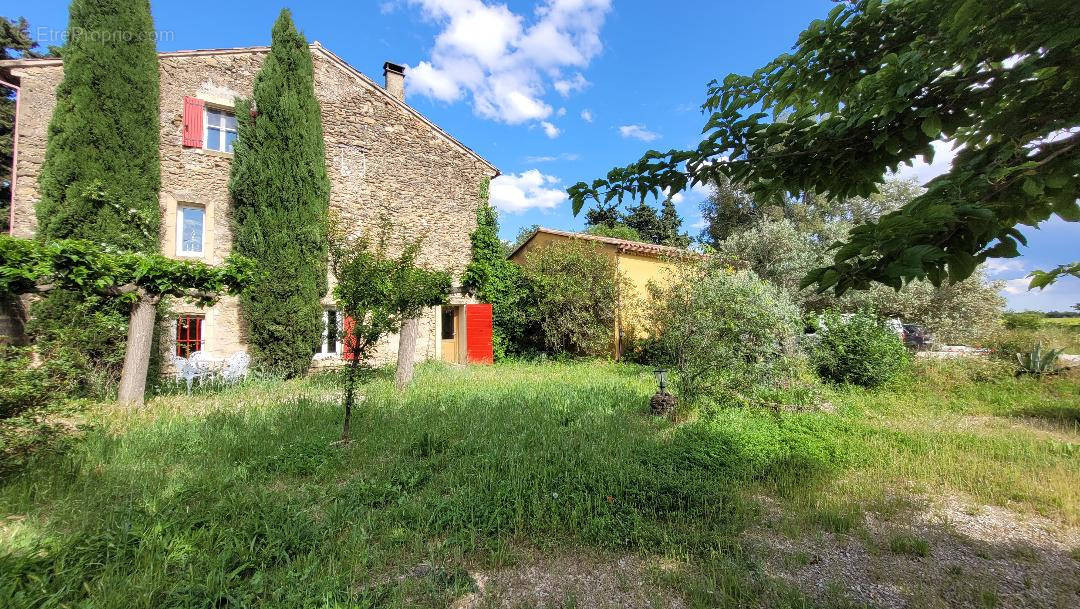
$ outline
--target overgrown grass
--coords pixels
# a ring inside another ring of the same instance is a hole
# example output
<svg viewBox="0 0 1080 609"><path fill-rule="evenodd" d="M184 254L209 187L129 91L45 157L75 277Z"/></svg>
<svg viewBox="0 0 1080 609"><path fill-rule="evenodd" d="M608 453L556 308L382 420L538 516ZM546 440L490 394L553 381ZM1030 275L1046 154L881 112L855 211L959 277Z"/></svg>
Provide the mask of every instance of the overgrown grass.
<svg viewBox="0 0 1080 609"><path fill-rule="evenodd" d="M702 605L736 607L755 600L779 607L813 606L800 593L762 576L741 550L740 531L762 518L754 496L763 492L782 498L795 525L851 534L893 485L915 484L1033 509L1068 523L1080 521L1076 416L1077 379L1017 379L991 371L926 368L914 382L877 392L841 388L825 393L837 412L779 412L733 409L694 416L677 425L645 415L655 383L648 368L596 362L456 368L425 364L408 392L397 394L384 374L371 380L353 424L354 442L336 445L340 424L339 398L332 376L287 383L264 381L210 395L160 397L135 416L104 409L81 440L63 454L45 453L0 486L0 596L15 607L81 605L97 607L220 606L441 606L469 590L464 568L488 569L513 563L521 549L584 546L662 554L679 559L682 569L659 578ZM964 418L977 415L1003 421L1002 426L963 426Z"/></svg>

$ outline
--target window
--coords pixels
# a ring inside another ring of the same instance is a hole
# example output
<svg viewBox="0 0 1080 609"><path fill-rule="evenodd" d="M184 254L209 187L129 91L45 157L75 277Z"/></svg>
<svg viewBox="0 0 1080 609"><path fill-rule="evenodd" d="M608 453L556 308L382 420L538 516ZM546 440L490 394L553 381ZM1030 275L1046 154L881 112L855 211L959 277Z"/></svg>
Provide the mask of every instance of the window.
<svg viewBox="0 0 1080 609"><path fill-rule="evenodd" d="M321 355L327 355L340 354L342 350L343 324L343 316L339 315L338 311L332 309L324 310L323 319L323 330L322 339L317 353Z"/></svg>
<svg viewBox="0 0 1080 609"><path fill-rule="evenodd" d="M202 350L203 346L202 324L203 320L203 316L197 315L181 315L177 317L176 334L176 355L180 357L187 358L193 353Z"/></svg>
<svg viewBox="0 0 1080 609"><path fill-rule="evenodd" d="M447 306L442 308L441 318L442 326L442 338L447 340L455 338L455 329L456 323L455 308Z"/></svg>
<svg viewBox="0 0 1080 609"><path fill-rule="evenodd" d="M220 109L206 108L205 147L207 149L231 153L237 136L237 124L235 115L228 111Z"/></svg>
<svg viewBox="0 0 1080 609"><path fill-rule="evenodd" d="M204 242L205 208L201 206L177 206L177 255L184 256L203 256Z"/></svg>

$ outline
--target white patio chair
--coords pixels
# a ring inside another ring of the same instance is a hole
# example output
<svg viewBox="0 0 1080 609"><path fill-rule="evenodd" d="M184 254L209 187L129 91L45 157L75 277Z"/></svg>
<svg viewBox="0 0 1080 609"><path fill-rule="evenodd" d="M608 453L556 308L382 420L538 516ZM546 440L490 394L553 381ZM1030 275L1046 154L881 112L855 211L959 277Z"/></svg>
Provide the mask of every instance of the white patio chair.
<svg viewBox="0 0 1080 609"><path fill-rule="evenodd" d="M249 354L242 351L238 351L230 356L225 362L221 369L220 375L222 380L226 382L232 382L240 380L247 376L251 359Z"/></svg>

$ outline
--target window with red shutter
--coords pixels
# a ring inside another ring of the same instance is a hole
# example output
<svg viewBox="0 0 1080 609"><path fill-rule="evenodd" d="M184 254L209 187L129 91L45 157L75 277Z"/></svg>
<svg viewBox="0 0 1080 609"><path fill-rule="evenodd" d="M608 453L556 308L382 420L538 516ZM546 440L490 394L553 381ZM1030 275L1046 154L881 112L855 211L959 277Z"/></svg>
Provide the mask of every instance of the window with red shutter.
<svg viewBox="0 0 1080 609"><path fill-rule="evenodd" d="M182 144L186 147L202 147L203 143L204 119L204 115L205 101L192 97L185 97L183 109L183 133Z"/></svg>
<svg viewBox="0 0 1080 609"><path fill-rule="evenodd" d="M493 316L492 305L487 303L471 304L465 306L467 335L466 340L467 363L493 364Z"/></svg>
<svg viewBox="0 0 1080 609"><path fill-rule="evenodd" d="M176 355L180 357L187 358L193 353L202 350L203 346L202 326L203 316L197 315L181 315L177 317L176 336Z"/></svg>

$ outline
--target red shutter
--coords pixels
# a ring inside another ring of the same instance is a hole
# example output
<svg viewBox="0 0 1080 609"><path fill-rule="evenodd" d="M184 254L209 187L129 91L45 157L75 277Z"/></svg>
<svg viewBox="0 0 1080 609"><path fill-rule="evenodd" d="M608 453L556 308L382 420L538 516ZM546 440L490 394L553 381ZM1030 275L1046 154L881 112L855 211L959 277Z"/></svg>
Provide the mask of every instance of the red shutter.
<svg viewBox="0 0 1080 609"><path fill-rule="evenodd" d="M350 316L346 315L343 320L342 359L347 360L351 360L355 359L356 355L353 347L355 344L352 334L354 322Z"/></svg>
<svg viewBox="0 0 1080 609"><path fill-rule="evenodd" d="M465 306L466 320L466 333L467 359L468 363L474 363L489 364L493 363L493 346L492 335L493 327L492 304L470 304Z"/></svg>
<svg viewBox="0 0 1080 609"><path fill-rule="evenodd" d="M191 97L185 97L183 109L183 136L182 145L186 147L202 147L203 143L203 128L204 112L205 101Z"/></svg>

